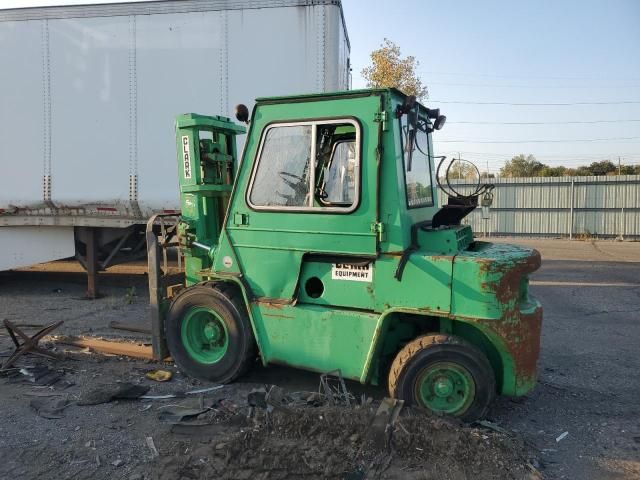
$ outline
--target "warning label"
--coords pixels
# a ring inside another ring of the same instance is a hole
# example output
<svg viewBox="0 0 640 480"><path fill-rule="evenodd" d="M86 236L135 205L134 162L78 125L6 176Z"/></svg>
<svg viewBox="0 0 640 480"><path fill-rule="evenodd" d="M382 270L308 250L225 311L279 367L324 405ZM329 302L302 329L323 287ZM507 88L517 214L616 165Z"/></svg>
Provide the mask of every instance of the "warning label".
<svg viewBox="0 0 640 480"><path fill-rule="evenodd" d="M333 264L332 269L332 280L347 280L367 282L372 282L373 271L371 264L362 265L348 264Z"/></svg>

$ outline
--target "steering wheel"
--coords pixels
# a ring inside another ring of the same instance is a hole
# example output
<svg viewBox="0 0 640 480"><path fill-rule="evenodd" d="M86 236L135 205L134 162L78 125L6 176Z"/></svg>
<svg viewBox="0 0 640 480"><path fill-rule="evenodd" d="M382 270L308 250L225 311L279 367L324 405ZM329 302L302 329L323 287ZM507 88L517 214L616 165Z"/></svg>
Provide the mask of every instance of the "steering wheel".
<svg viewBox="0 0 640 480"><path fill-rule="evenodd" d="M291 173L283 171L278 172L278 173L285 183L286 183L293 188L294 183L290 181L287 177L289 177L295 180L299 183L304 181L305 180L301 177Z"/></svg>
<svg viewBox="0 0 640 480"><path fill-rule="evenodd" d="M306 181L302 177L283 171L277 172L285 184L293 190L293 195L284 195L278 192L278 194L284 197L288 197L288 203L290 200L292 205L298 205L298 199L304 199L308 193L308 186ZM294 178L295 182L291 180L289 180Z"/></svg>
<svg viewBox="0 0 640 480"><path fill-rule="evenodd" d="M307 194L307 188L306 181L302 177L283 171L278 172L278 173L284 183L288 186L298 194ZM297 180L294 182L289 178Z"/></svg>

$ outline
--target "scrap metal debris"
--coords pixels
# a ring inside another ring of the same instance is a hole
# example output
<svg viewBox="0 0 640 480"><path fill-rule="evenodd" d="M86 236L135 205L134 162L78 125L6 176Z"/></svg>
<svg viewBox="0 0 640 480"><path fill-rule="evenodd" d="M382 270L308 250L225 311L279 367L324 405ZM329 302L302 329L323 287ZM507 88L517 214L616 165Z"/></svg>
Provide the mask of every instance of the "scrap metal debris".
<svg viewBox="0 0 640 480"><path fill-rule="evenodd" d="M62 411L72 403L66 398L58 398L54 399L42 398L35 398L30 401L30 407L40 416L47 419L58 419L63 418Z"/></svg>
<svg viewBox="0 0 640 480"><path fill-rule="evenodd" d="M163 422L175 424L200 415L209 411L212 407L204 408L193 408L177 405L171 405L162 409L158 415L158 419Z"/></svg>
<svg viewBox="0 0 640 480"><path fill-rule="evenodd" d="M138 385L130 383L121 383L117 384L111 384L99 386L99 387L82 395L77 405L94 405L111 402L111 401L121 399L135 399L140 398L149 391L150 387L143 385Z"/></svg>
<svg viewBox="0 0 640 480"><path fill-rule="evenodd" d="M155 458L159 456L159 453L155 445L154 441L152 437L145 437L145 441L147 446L151 450L152 458Z"/></svg>
<svg viewBox="0 0 640 480"><path fill-rule="evenodd" d="M29 336L18 326L7 319L3 322L15 346L15 350L5 362L0 366L0 371L5 370L12 366L18 358L28 353L56 360L58 359L58 356L39 346L39 341L44 337L63 324L63 321L53 323L41 329L33 335ZM23 341L21 343L18 337Z"/></svg>
<svg viewBox="0 0 640 480"><path fill-rule="evenodd" d="M190 391L178 391L174 393L169 394L155 395L143 395L138 398L146 400L160 400L180 398L184 398L187 396L197 395L211 392L220 389L224 387L224 385L216 385L216 386L198 389Z"/></svg>
<svg viewBox="0 0 640 480"><path fill-rule="evenodd" d="M65 372L57 370L45 365L38 364L33 366L26 366L12 371L9 375L10 381L22 383L29 383L40 386L51 386L58 383L62 378Z"/></svg>
<svg viewBox="0 0 640 480"><path fill-rule="evenodd" d="M511 433L507 430L492 422L488 420L482 420L477 422L476 423L481 426L497 432L505 434Z"/></svg>
<svg viewBox="0 0 640 480"><path fill-rule="evenodd" d="M469 470L477 474L474 478L528 478L532 471L528 465L524 446L511 435L465 427L442 418L434 418L404 407L403 401L387 398L378 403L365 396L361 401L350 400L350 405L330 405L328 394L313 392L288 392L277 386L267 385L247 392L244 403L225 410L228 399L215 400L209 411L172 425L170 431L174 438L173 456L169 451L152 466L162 479L179 478L306 478L313 479L336 478L355 480L390 478L441 478L443 470L452 474L446 478L466 478ZM339 395L350 395L348 391L341 390ZM332 391L335 403L337 395Z"/></svg>

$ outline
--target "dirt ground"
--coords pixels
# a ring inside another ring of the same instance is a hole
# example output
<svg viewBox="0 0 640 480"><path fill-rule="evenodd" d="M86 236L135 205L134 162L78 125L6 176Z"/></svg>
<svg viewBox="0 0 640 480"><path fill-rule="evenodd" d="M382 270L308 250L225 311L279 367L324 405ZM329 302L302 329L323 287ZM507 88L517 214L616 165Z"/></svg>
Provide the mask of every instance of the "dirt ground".
<svg viewBox="0 0 640 480"><path fill-rule="evenodd" d="M539 384L533 393L522 399L499 398L489 413L489 426L464 426L404 409L391 429L375 415L385 390L347 382L352 406L328 406L325 401L301 401L306 395L291 392L318 392L319 377L315 374L281 367L255 367L243 381L208 392L183 395L212 385L185 378L171 365L103 356L57 344L53 348L66 359L54 362L27 357L18 364L26 368L46 365L53 369L25 368L32 378L17 371L0 379L0 478L91 479L304 478L405 478L414 479L528 478L571 479L640 479L640 269L640 243L586 242L517 239L541 249L544 266L533 277L532 290L545 307ZM61 320L66 322L56 333L71 335L81 334L144 341L146 336L110 329L110 321L147 326L146 278L139 265L116 267L100 277L103 297L94 301L84 300L85 279L73 262L57 262L19 271L0 273L0 317L21 324L43 324ZM178 398L118 400L96 405L81 405L95 390L126 384L149 387L148 395L178 394ZM287 406L264 404L264 393L251 391L276 384L297 399ZM170 382L160 383L145 378L145 373L160 366L174 373ZM169 414L192 412L190 431L181 430ZM0 361L11 352L11 341L4 331L0 335Z"/></svg>

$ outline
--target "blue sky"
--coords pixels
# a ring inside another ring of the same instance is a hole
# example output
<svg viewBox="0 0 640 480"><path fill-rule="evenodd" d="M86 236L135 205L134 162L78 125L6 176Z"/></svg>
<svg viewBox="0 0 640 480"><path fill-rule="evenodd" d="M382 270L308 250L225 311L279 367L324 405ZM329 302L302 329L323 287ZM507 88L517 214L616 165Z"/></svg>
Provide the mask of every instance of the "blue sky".
<svg viewBox="0 0 640 480"><path fill-rule="evenodd" d="M461 152L462 157L476 161L481 168L495 171L511 156L518 153L533 154L547 164L572 166L593 160L622 158L623 163L640 164L640 0L563 1L420 1L342 0L352 48L353 84L356 88L366 85L359 72L369 63L369 54L386 37L400 45L403 55L414 55L420 62L419 75L429 88L428 106L441 108L448 118L448 124L433 137L437 153ZM528 103L559 103L604 102L596 105L544 106L485 105L445 103L439 101ZM542 125L502 125L455 122L542 122ZM562 122L614 120L608 123L566 124ZM537 143L481 143L477 140L503 142L536 140ZM575 141L567 142L563 140L607 139L637 137L629 140ZM619 120L639 120L635 122L616 122ZM631 101L639 103L611 104Z"/></svg>

